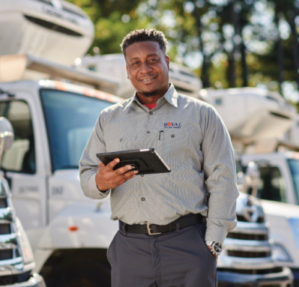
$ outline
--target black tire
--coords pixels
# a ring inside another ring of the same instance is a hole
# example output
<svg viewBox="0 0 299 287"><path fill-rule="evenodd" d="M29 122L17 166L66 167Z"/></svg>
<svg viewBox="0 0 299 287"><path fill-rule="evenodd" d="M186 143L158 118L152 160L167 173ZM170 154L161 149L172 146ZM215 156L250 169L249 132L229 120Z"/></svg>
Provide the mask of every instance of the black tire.
<svg viewBox="0 0 299 287"><path fill-rule="evenodd" d="M76 264L69 266L62 274L62 278L57 282L55 287L111 287L110 276L110 269L107 269L107 266L104 264L93 262L80 262L80 267Z"/></svg>
<svg viewBox="0 0 299 287"><path fill-rule="evenodd" d="M60 249L53 252L46 261L39 273L43 276L47 287L111 287L111 268L107 258L107 249L92 249L86 248L84 249Z"/></svg>

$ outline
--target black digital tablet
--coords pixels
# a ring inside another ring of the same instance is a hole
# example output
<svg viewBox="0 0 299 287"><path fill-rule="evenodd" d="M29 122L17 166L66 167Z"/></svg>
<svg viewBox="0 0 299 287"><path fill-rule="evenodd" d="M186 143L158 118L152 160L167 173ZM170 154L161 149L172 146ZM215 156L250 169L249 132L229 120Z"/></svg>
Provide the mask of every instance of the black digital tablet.
<svg viewBox="0 0 299 287"><path fill-rule="evenodd" d="M153 147L148 149L138 149L121 151L105 153L99 153L95 155L100 159L101 163L102 161L106 166L110 162L116 158L120 158L120 162L114 167L114 170L127 165L131 165L133 170L138 170L138 174L149 174L162 173L166 173L171 171L170 169L155 150Z"/></svg>

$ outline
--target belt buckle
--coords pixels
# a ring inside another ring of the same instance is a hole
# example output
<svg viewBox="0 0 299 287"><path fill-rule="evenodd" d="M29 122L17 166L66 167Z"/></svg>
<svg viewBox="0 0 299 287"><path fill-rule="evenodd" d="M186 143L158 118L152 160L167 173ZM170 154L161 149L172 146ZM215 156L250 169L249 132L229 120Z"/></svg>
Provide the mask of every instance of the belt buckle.
<svg viewBox="0 0 299 287"><path fill-rule="evenodd" d="M160 235L161 233L162 232L158 233L152 233L150 227L151 224L148 223L147 226L147 230L149 235Z"/></svg>

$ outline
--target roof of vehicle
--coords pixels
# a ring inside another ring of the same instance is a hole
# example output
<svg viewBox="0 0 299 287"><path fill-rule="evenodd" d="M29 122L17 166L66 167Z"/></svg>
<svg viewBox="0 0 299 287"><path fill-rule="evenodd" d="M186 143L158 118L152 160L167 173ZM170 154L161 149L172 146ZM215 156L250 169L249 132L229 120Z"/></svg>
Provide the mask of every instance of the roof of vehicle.
<svg viewBox="0 0 299 287"><path fill-rule="evenodd" d="M38 92L40 88L46 88L53 89L70 92L81 94L90 97L94 97L99 99L108 101L114 103L122 102L124 99L114 95L88 87L80 85L73 84L60 81L48 80L23 80L21 81L5 83L0 83L0 90L4 90L4 94L7 92L13 94L19 91L27 91L34 95L40 96Z"/></svg>

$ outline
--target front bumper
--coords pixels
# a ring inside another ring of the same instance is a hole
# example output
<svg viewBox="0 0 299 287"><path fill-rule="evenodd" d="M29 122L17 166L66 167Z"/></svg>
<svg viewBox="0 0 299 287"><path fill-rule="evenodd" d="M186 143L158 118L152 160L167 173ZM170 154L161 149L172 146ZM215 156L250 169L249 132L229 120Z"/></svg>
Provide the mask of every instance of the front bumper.
<svg viewBox="0 0 299 287"><path fill-rule="evenodd" d="M0 285L2 287L46 287L45 283L44 282L43 277L36 273L33 273L29 279L29 280L25 282L12 284L4 285Z"/></svg>
<svg viewBox="0 0 299 287"><path fill-rule="evenodd" d="M292 285L293 279L293 275L291 270L287 267L283 267L280 272L274 272L263 274L244 274L233 272L223 270L219 269L217 270L218 278L218 287L258 287L269 286L286 287L290 287L294 285Z"/></svg>

